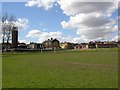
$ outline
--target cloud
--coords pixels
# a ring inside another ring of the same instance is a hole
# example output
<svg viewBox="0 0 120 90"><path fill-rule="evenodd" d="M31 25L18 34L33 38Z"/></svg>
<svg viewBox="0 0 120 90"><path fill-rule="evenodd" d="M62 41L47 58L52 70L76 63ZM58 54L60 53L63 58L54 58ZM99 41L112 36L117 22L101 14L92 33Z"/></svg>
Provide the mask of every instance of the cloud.
<svg viewBox="0 0 120 90"><path fill-rule="evenodd" d="M47 10L53 7L55 0L32 0L28 2L24 5L29 7L36 6L39 8L45 8L43 9Z"/></svg>
<svg viewBox="0 0 120 90"><path fill-rule="evenodd" d="M28 24L29 20L25 18L18 18L18 19L15 23L15 24L19 29L20 30L26 30L27 27L28 29Z"/></svg>
<svg viewBox="0 0 120 90"><path fill-rule="evenodd" d="M6 20L3 26L11 25L12 22L12 25L16 25L14 26L18 27L19 30L27 30L25 29L29 27L28 22L29 24L29 20L25 18L19 18L15 21L9 22L11 21ZM0 28L1 28L3 23L1 21L0 24Z"/></svg>
<svg viewBox="0 0 120 90"><path fill-rule="evenodd" d="M81 13L74 16L71 16L68 22L64 21L61 22L61 24L63 27L64 28L69 28L67 29L71 28L75 28L83 25L89 27L94 27L101 26L110 22L111 20L109 18L105 18L107 17L103 15L105 14L97 13L93 13L87 14L83 13L81 14ZM92 24L91 22L92 20Z"/></svg>
<svg viewBox="0 0 120 90"><path fill-rule="evenodd" d="M72 39L74 40L71 42L78 43L82 43L87 41L81 37L76 37Z"/></svg>
<svg viewBox="0 0 120 90"><path fill-rule="evenodd" d="M40 30L32 30L30 31L29 31L27 35L26 36L26 37L37 38L39 42L43 42L45 40L52 38L61 39L62 37L62 32L57 31L55 32L44 32Z"/></svg>
<svg viewBox="0 0 120 90"><path fill-rule="evenodd" d="M99 12L105 12L106 14L106 10L108 12L110 12L115 9L114 3L110 2L80 2L83 0L75 0L77 1L73 0L70 0L69 2L65 0L59 0L58 2L60 6L60 7L63 11L63 13L69 16L71 15L75 15L80 13L84 13Z"/></svg>
<svg viewBox="0 0 120 90"><path fill-rule="evenodd" d="M24 39L20 40L22 39L17 40L21 43L25 43L27 44L30 43L26 40Z"/></svg>
<svg viewBox="0 0 120 90"><path fill-rule="evenodd" d="M63 11L63 13L71 17L69 19L68 21L62 21L61 24L64 29L76 29L76 34L79 35L79 38L75 39L75 41L83 40L83 41L100 40L108 40L109 35L110 35L118 30L117 27L117 23L115 19L110 18L110 17L109 13L110 14L111 12L111 15L114 8L114 4L111 2L102 2L104 3L100 2L76 2L72 1L68 3L62 0L59 2L61 6L61 8Z"/></svg>
<svg viewBox="0 0 120 90"><path fill-rule="evenodd" d="M68 42L79 43L83 42L82 38L80 39L79 37L67 36L63 36L62 32L58 31L54 32L45 32L41 30L31 30L31 32L30 30L26 36L28 38L33 38L37 39L37 42L42 43L42 42L51 38L55 38L59 40L61 42L66 42L64 41Z"/></svg>
<svg viewBox="0 0 120 90"><path fill-rule="evenodd" d="M112 40L113 41L118 41L119 40L120 42L120 36L117 35L113 37Z"/></svg>
<svg viewBox="0 0 120 90"><path fill-rule="evenodd" d="M83 39L97 39L95 40L100 39L102 39L109 34L114 32L117 31L117 25L113 26L111 25L115 24L115 21L112 19L110 19L101 14L102 15L98 15L94 13L90 13L92 14L78 14L74 16L71 16L69 21L67 22L65 21L61 22L61 25L64 27L62 28L69 29L77 28L77 32L76 30L77 35L82 36Z"/></svg>

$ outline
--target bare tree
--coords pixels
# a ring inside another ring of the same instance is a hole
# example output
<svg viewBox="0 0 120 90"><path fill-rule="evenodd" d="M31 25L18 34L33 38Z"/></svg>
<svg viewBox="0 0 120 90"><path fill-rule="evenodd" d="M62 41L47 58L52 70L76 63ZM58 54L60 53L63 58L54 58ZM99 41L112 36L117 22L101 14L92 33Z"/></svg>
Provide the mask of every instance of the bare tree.
<svg viewBox="0 0 120 90"><path fill-rule="evenodd" d="M2 43L5 43L5 38L6 26L6 22L8 18L8 14L6 12L2 17Z"/></svg>
<svg viewBox="0 0 120 90"><path fill-rule="evenodd" d="M11 39L13 27L15 26L15 17L13 15L9 16L8 15L6 12L2 17L2 43L5 43L5 41L7 45L6 50L8 50L8 45Z"/></svg>

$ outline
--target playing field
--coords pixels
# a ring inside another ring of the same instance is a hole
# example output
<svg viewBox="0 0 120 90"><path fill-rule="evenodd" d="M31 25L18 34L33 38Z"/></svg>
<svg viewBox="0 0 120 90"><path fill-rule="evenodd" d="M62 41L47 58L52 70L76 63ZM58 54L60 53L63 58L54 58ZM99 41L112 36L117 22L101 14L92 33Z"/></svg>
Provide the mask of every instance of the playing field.
<svg viewBox="0 0 120 90"><path fill-rule="evenodd" d="M2 67L2 75L2 82L3 88L117 88L118 86L118 53L117 49L103 49L99 50L92 50L72 51L56 51L56 53L50 52L46 52L41 54L40 52L36 53L37 52L31 53L12 53L3 54Z"/></svg>

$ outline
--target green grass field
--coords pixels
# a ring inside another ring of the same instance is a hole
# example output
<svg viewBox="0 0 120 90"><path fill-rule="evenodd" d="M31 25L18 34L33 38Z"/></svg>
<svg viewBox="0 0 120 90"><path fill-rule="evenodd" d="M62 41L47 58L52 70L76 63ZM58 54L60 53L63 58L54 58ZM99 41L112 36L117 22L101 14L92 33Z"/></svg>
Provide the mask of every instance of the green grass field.
<svg viewBox="0 0 120 90"><path fill-rule="evenodd" d="M56 51L56 53L50 52L46 52L42 54L40 52L36 53L37 52L31 53L3 53L2 66L2 75L2 84L3 88L117 88L118 86L118 53L117 49L100 49L98 50L91 50L71 51Z"/></svg>

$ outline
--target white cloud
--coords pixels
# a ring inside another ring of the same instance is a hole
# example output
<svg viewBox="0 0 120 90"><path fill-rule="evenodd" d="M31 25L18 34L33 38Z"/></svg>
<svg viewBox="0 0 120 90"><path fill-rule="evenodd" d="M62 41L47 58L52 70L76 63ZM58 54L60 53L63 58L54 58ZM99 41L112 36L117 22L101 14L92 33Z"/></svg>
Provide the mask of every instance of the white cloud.
<svg viewBox="0 0 120 90"><path fill-rule="evenodd" d="M59 40L61 42L66 42L64 41L68 42L79 43L83 42L82 38L80 39L79 37L67 36L63 36L62 32L58 31L54 32L46 32L39 30L32 30L30 31L29 31L27 35L26 36L26 37L33 38L37 39L37 42L41 43L46 40L53 38L55 38Z"/></svg>
<svg viewBox="0 0 120 90"><path fill-rule="evenodd" d="M117 35L113 37L112 40L113 41L118 41L119 37L118 39L118 35Z"/></svg>
<svg viewBox="0 0 120 90"><path fill-rule="evenodd" d="M12 21L12 25L16 25L14 26L18 27L19 30L27 30L25 29L29 27L28 26L29 20L25 18L19 18L15 21ZM6 20L3 26L5 26L11 24L11 22L10 22L7 20ZM1 21L0 23L0 27L1 27L3 23Z"/></svg>
<svg viewBox="0 0 120 90"><path fill-rule="evenodd" d="M114 4L110 2L75 2L72 0L72 1L68 3L63 0L62 0L59 2L61 6L61 8L63 11L63 13L69 16L70 16L70 17L68 21L62 21L61 24L64 29L75 29L73 28L77 29L76 32L77 35L79 35L79 38L75 39L75 41L78 41L82 39L83 41L100 40L106 40L110 39L107 37L112 33L116 32L118 30L117 28L117 23L115 19L111 19L109 14L111 14L114 8ZM116 24L115 26L112 25Z"/></svg>
<svg viewBox="0 0 120 90"><path fill-rule="evenodd" d="M21 43L25 43L28 44L30 43L26 40L24 39L20 40L22 39L17 40Z"/></svg>
<svg viewBox="0 0 120 90"><path fill-rule="evenodd" d="M33 6L37 6L39 8L45 8L43 9L47 10L53 7L55 0L33 0L29 1L29 2L25 4L25 6L32 7Z"/></svg>
<svg viewBox="0 0 120 90"><path fill-rule="evenodd" d="M115 3L107 2L81 2L81 0L70 0L69 2L66 0L59 0L58 2L60 6L60 7L63 11L63 13L69 16L71 15L75 15L80 13L84 13L99 12L105 12L106 14L106 11L109 12L114 9L115 9L114 4Z"/></svg>
<svg viewBox="0 0 120 90"><path fill-rule="evenodd" d="M78 38L73 38L73 42L76 43L82 43L87 41L81 37L76 37Z"/></svg>
<svg viewBox="0 0 120 90"><path fill-rule="evenodd" d="M28 19L24 18L18 18L18 19L15 23L15 24L19 29L20 30L26 30L26 29L28 26L28 21L29 23Z"/></svg>
<svg viewBox="0 0 120 90"><path fill-rule="evenodd" d="M56 31L58 32L44 32L40 30L33 30L29 31L27 35L25 36L27 37L36 38L40 41L38 42L43 42L45 40L52 38L61 39L62 37L62 32Z"/></svg>
<svg viewBox="0 0 120 90"><path fill-rule="evenodd" d="M63 28L67 29L65 28L70 29L77 28L77 35L79 35L85 38L81 38L83 39L88 39L93 40L91 39L96 39L96 40L105 38L108 34L112 33L118 30L117 27L117 26L116 24L113 28L112 24L114 23L115 24L114 20L108 18L101 14L102 15L97 15L94 13L89 14L85 14L81 13L83 14L78 14L74 16L71 16L69 21L67 22L65 21L61 22L61 24L63 27Z"/></svg>
<svg viewBox="0 0 120 90"><path fill-rule="evenodd" d="M24 5L26 6L30 6L28 7L34 6L38 3L34 1L36 0L33 0L29 1L29 2Z"/></svg>
<svg viewBox="0 0 120 90"><path fill-rule="evenodd" d="M104 14L98 13L93 13L87 14L83 13L81 14L81 13L74 16L71 16L68 22L64 21L61 22L61 24L63 27L64 28L69 28L67 29L71 28L75 28L83 25L89 27L96 27L101 26L105 24L110 23L111 20L110 19L105 17Z"/></svg>

